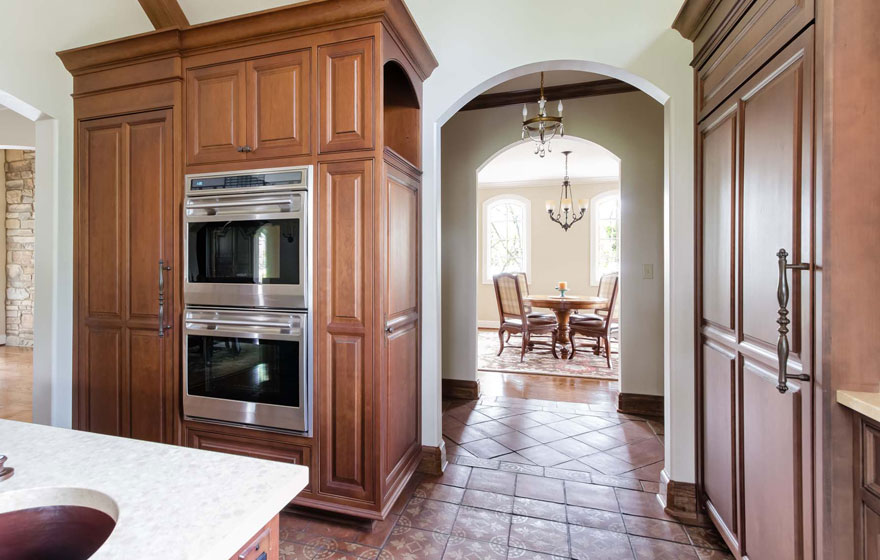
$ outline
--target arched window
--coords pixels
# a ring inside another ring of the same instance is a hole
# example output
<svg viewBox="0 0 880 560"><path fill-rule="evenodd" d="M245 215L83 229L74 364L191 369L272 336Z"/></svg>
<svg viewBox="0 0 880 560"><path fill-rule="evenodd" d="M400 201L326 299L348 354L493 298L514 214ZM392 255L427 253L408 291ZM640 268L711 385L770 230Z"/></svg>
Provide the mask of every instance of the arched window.
<svg viewBox="0 0 880 560"><path fill-rule="evenodd" d="M529 272L529 244L530 204L528 199L514 195L500 195L483 202L483 224L484 282L491 283L493 275L503 272Z"/></svg>
<svg viewBox="0 0 880 560"><path fill-rule="evenodd" d="M590 203L591 213L591 283L597 286L602 275L613 272L619 272L620 266L620 245L619 241L620 225L620 202L619 191L609 191L595 196Z"/></svg>

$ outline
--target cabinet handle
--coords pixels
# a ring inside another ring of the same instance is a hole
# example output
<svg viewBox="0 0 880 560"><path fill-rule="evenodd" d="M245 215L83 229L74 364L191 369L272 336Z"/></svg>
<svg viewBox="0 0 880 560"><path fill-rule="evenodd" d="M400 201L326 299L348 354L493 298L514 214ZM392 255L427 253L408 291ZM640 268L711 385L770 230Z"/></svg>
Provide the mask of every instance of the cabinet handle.
<svg viewBox="0 0 880 560"><path fill-rule="evenodd" d="M165 265L164 261L160 259L158 263L159 268L158 289L158 317L159 329L158 334L159 338L164 337L164 332L170 329L171 325L165 325L165 298L164 294L165 272L173 268L169 265Z"/></svg>
<svg viewBox="0 0 880 560"><path fill-rule="evenodd" d="M250 146L244 145L246 146L239 146L237 149L238 152L246 152L244 153L252 152L252 148Z"/></svg>
<svg viewBox="0 0 880 560"><path fill-rule="evenodd" d="M789 355L788 328L790 322L788 318L789 286L787 278L787 270L810 270L810 265L806 263L796 264L787 264L788 252L782 247L777 253L779 272L779 277L777 291L777 297L779 306L777 322L778 328L777 354L778 358L778 380L777 389L782 395L788 390L787 379L795 379L803 381L809 381L809 374L787 374L787 364Z"/></svg>
<svg viewBox="0 0 880 560"><path fill-rule="evenodd" d="M270 536L271 532L269 528L266 528L254 541L238 555L238 560L244 560L252 552L259 551L261 546L263 542L268 540ZM265 552L262 556L261 557L265 556Z"/></svg>

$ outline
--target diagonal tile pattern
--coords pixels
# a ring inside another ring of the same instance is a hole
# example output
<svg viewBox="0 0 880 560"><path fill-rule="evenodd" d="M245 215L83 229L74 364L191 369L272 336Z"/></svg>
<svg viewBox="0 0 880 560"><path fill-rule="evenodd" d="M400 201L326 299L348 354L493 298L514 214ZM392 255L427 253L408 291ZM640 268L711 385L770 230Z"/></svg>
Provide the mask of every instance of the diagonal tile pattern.
<svg viewBox="0 0 880 560"><path fill-rule="evenodd" d="M508 559L530 560L679 558L716 559L733 558L714 528L684 525L667 515L657 499L659 475L663 465L662 422L620 414L606 401L593 404L560 402L499 396L473 401L444 403L443 433L450 464L441 476L415 475L386 520L366 527L290 514L281 516L281 559L469 560Z"/></svg>

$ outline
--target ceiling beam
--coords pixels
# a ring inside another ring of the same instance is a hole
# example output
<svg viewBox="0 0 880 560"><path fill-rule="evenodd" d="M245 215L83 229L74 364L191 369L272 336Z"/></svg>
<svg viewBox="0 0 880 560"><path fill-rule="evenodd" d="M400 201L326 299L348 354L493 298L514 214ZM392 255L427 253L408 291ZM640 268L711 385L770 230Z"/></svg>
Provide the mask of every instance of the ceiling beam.
<svg viewBox="0 0 880 560"><path fill-rule="evenodd" d="M544 89L545 98L551 101L605 95L638 91L637 88L625 82L615 79L607 79L595 81L546 87ZM540 95L539 88L519 90L479 95L462 107L461 111L491 108L510 105L536 102Z"/></svg>
<svg viewBox="0 0 880 560"><path fill-rule="evenodd" d="M156 30L171 27L178 28L184 28L189 26L188 20L177 0L138 0L141 6Z"/></svg>

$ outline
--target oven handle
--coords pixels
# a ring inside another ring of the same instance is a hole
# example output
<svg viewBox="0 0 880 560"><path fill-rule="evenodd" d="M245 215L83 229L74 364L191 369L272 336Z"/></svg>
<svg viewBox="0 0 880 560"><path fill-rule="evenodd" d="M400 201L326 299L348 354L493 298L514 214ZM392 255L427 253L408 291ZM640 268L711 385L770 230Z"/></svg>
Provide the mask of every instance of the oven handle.
<svg viewBox="0 0 880 560"><path fill-rule="evenodd" d="M248 321L241 321L217 319L186 319L187 323L210 325L229 325L253 327L268 327L293 329L293 322L270 322Z"/></svg>
<svg viewBox="0 0 880 560"><path fill-rule="evenodd" d="M237 201L201 202L186 201L186 209L206 209L224 207L255 207L271 205L285 205L292 206L294 195L285 198L249 199L245 199Z"/></svg>

